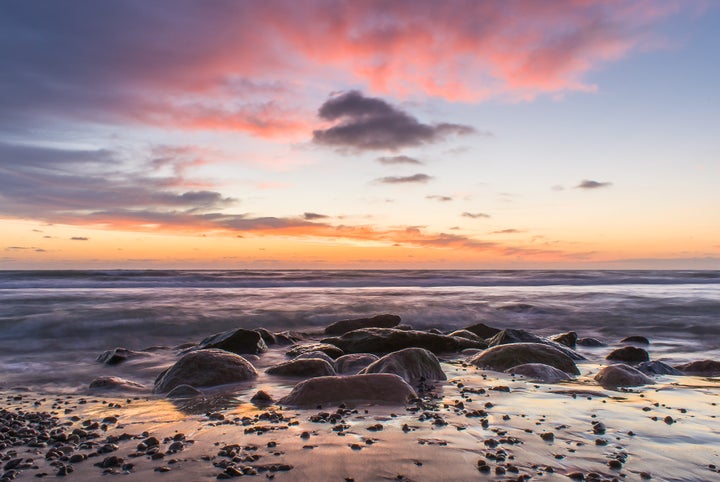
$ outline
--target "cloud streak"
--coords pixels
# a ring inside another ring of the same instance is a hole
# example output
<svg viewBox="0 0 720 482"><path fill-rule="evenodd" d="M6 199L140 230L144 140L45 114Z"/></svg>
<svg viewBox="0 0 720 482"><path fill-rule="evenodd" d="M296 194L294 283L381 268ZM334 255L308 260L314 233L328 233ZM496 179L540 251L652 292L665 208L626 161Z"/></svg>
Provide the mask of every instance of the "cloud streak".
<svg viewBox="0 0 720 482"><path fill-rule="evenodd" d="M404 155L399 155L397 156L385 156L377 158L378 162L384 165L423 165L422 162L414 158Z"/></svg>
<svg viewBox="0 0 720 482"><path fill-rule="evenodd" d="M612 182L602 182L591 180L584 180L576 186L576 188L589 190L609 187L612 186Z"/></svg>
<svg viewBox="0 0 720 482"><path fill-rule="evenodd" d="M423 173L420 173L409 176L392 176L382 177L375 180L376 183L385 184L423 184L431 181L433 177Z"/></svg>
<svg viewBox="0 0 720 482"><path fill-rule="evenodd" d="M491 217L489 214L478 212L479 213L463 212L460 216L472 219L487 219Z"/></svg>

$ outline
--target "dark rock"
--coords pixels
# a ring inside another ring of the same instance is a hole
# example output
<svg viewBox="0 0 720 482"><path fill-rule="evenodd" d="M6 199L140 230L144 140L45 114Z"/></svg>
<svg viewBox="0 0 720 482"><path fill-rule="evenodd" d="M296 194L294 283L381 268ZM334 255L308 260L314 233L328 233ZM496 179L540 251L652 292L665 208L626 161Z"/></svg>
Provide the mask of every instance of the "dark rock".
<svg viewBox="0 0 720 482"><path fill-rule="evenodd" d="M570 331L565 333L560 334L550 337L550 340L561 344L573 349L576 347L577 340L578 338L577 333L573 331Z"/></svg>
<svg viewBox="0 0 720 482"><path fill-rule="evenodd" d="M637 366L637 369L644 373L648 375L683 375L683 372L682 372L663 362L659 361L647 361L649 362L644 362Z"/></svg>
<svg viewBox="0 0 720 482"><path fill-rule="evenodd" d="M335 360L325 353L320 351L311 351L309 352L305 352L297 356L295 359L299 359L316 358L322 359L334 366Z"/></svg>
<svg viewBox="0 0 720 482"><path fill-rule="evenodd" d="M334 359L344 355L344 351L334 344L322 343L310 343L306 344L294 345L286 352L286 356L297 357L305 353L317 351L324 353Z"/></svg>
<svg viewBox="0 0 720 482"><path fill-rule="evenodd" d="M97 378L90 383L89 388L93 390L129 391L133 392L146 390L144 385L118 377L108 376Z"/></svg>
<svg viewBox="0 0 720 482"><path fill-rule="evenodd" d="M144 353L125 349L127 348L117 347L112 350L108 350L104 352L96 358L96 361L109 365L116 365L121 363L125 361L129 358L137 357L142 355Z"/></svg>
<svg viewBox="0 0 720 482"><path fill-rule="evenodd" d="M485 344L462 338L411 330L406 331L387 328L368 328L348 332L340 337L328 338L321 341L340 347L345 353L387 353L411 347L424 348L435 353L450 352L456 352L466 348L483 348Z"/></svg>
<svg viewBox="0 0 720 482"><path fill-rule="evenodd" d="M384 314L368 318L351 319L338 321L333 323L325 328L324 333L328 335L341 335L350 331L365 328L392 328L400 324L401 320L400 316L389 314Z"/></svg>
<svg viewBox="0 0 720 482"><path fill-rule="evenodd" d="M159 375L155 382L154 392L162 393L167 392L180 385L187 384L197 387L206 387L244 381L255 378L257 373L251 363L240 356L229 352L217 349L205 349L187 353L170 368Z"/></svg>
<svg viewBox="0 0 720 482"><path fill-rule="evenodd" d="M552 366L566 373L579 375L580 373L572 358L560 350L550 345L535 343L514 343L495 346L471 358L469 362L475 366L487 368L498 371L503 371L516 366L529 363L540 363Z"/></svg>
<svg viewBox="0 0 720 482"><path fill-rule="evenodd" d="M674 366L679 370L680 370L686 374L704 376L714 376L720 374L720 362L713 360L701 360Z"/></svg>
<svg viewBox="0 0 720 482"><path fill-rule="evenodd" d="M584 360L585 358L573 350L564 345L530 333L524 330L507 329L499 332L487 341L490 347L506 344L519 343L532 343L545 344L554 348L564 353L571 358L575 360Z"/></svg>
<svg viewBox="0 0 720 482"><path fill-rule="evenodd" d="M301 336L295 333L287 331L276 333L274 335L277 344L282 345L291 345L298 342L302 340Z"/></svg>
<svg viewBox="0 0 720 482"><path fill-rule="evenodd" d="M621 340L620 343L634 343L647 345L651 344L647 337L635 335L633 336L629 336Z"/></svg>
<svg viewBox="0 0 720 482"><path fill-rule="evenodd" d="M272 404L274 401L271 395L266 392L260 389L250 400L253 404L261 406L268 405Z"/></svg>
<svg viewBox="0 0 720 482"><path fill-rule="evenodd" d="M257 328L252 331L257 332L261 337L267 346L273 345L277 343L276 335L264 328Z"/></svg>
<svg viewBox="0 0 720 482"><path fill-rule="evenodd" d="M462 329L463 330L457 330L452 332L447 335L449 336L460 337L479 342L484 342L484 339L483 339L471 331Z"/></svg>
<svg viewBox="0 0 720 482"><path fill-rule="evenodd" d="M167 398L176 399L186 399L193 398L199 396L203 396L203 393L192 386L186 384L182 384L177 386L170 391L166 396Z"/></svg>
<svg viewBox="0 0 720 482"><path fill-rule="evenodd" d="M534 381L546 383L555 383L566 380L570 380L571 378L567 373L547 364L537 363L528 363L512 367L506 370L506 372L515 375L522 375L530 381Z"/></svg>
<svg viewBox="0 0 720 482"><path fill-rule="evenodd" d="M356 374L375 361L379 359L377 355L366 353L355 353L351 354L348 354L338 358L335 362L335 368L337 373L342 374Z"/></svg>
<svg viewBox="0 0 720 482"><path fill-rule="evenodd" d="M501 331L500 329L488 326L483 323L479 323L472 325L463 329L473 333L479 337L483 339L487 339L492 337Z"/></svg>
<svg viewBox="0 0 720 482"><path fill-rule="evenodd" d="M582 338L578 339L576 344L580 346L589 347L602 347L606 346L606 344L595 338L588 337L586 338Z"/></svg>
<svg viewBox="0 0 720 482"><path fill-rule="evenodd" d="M605 367L599 371L595 378L604 388L631 387L652 384L653 380L649 378L644 374L638 370L625 364L615 364Z"/></svg>
<svg viewBox="0 0 720 482"><path fill-rule="evenodd" d="M326 360L318 358L296 358L296 359L273 366L267 369L266 373L273 375L300 377L308 377L331 376L336 374L334 366Z"/></svg>
<svg viewBox="0 0 720 482"><path fill-rule="evenodd" d="M378 373L392 373L401 377L410 384L413 385L421 381L430 380L446 380L447 378L441 367L437 357L431 352L425 349L419 348L407 348L386 355L371 364L362 371L361 374Z"/></svg>
<svg viewBox="0 0 720 482"><path fill-rule="evenodd" d="M261 334L256 331L241 329L236 329L212 335L202 340L198 346L199 349L219 349L238 354L259 354L267 351L267 346L263 340Z"/></svg>
<svg viewBox="0 0 720 482"><path fill-rule="evenodd" d="M334 404L360 402L402 404L417 396L414 390L400 377L395 374L379 374L321 377L313 378L302 382L295 386L289 395L280 400L280 404L295 406L315 406L321 404Z"/></svg>
<svg viewBox="0 0 720 482"><path fill-rule="evenodd" d="M641 348L631 346L627 346L612 351L606 358L607 360L616 361L635 364L649 361L649 355L647 351Z"/></svg>

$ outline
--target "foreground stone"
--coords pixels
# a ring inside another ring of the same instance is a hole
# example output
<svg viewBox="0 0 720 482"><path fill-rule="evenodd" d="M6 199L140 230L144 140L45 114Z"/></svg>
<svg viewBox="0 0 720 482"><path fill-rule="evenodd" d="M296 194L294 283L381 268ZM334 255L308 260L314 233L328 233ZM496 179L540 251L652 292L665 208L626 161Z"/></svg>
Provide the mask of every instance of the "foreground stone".
<svg viewBox="0 0 720 482"><path fill-rule="evenodd" d="M336 374L334 366L324 359L316 358L299 358L273 366L267 369L266 373L273 375L299 377L306 377L331 376Z"/></svg>
<svg viewBox="0 0 720 482"><path fill-rule="evenodd" d="M310 352L305 352L297 356L295 359L299 359L316 358L322 359L334 366L335 360L331 357L325 353L320 351L308 351Z"/></svg>
<svg viewBox="0 0 720 482"><path fill-rule="evenodd" d="M442 380L446 380L447 378L441 367L438 359L433 353L425 349L419 348L408 348L385 355L364 369L361 373L392 373L401 377L410 384L414 385L421 381Z"/></svg>
<svg viewBox="0 0 720 482"><path fill-rule="evenodd" d="M484 343L462 338L411 330L400 330L388 328L368 328L348 332L340 337L328 338L321 341L337 346L347 353L387 353L413 347L424 348L434 353L457 352L465 348L484 348Z"/></svg>
<svg viewBox="0 0 720 482"><path fill-rule="evenodd" d="M377 355L366 353L355 353L351 354L348 354L338 358L335 362L335 368L337 373L344 374L356 374L375 361L379 359Z"/></svg>
<svg viewBox="0 0 720 482"><path fill-rule="evenodd" d="M178 386L174 388L168 393L167 392L166 398L175 399L188 399L203 396L202 392L191 386L186 384Z"/></svg>
<svg viewBox="0 0 720 482"><path fill-rule="evenodd" d="M683 372L663 362L659 361L647 361L649 362L644 362L637 366L637 369L644 373L648 375L683 375Z"/></svg>
<svg viewBox="0 0 720 482"><path fill-rule="evenodd" d="M712 376L720 374L720 362L712 360L701 360L674 366L679 370L680 370L686 374L705 376Z"/></svg>
<svg viewBox="0 0 720 482"><path fill-rule="evenodd" d="M631 387L652 384L654 381L638 370L625 364L614 364L603 368L594 378L605 388Z"/></svg>
<svg viewBox="0 0 720 482"><path fill-rule="evenodd" d="M239 329L223 332L212 335L202 340L198 346L201 349L219 349L238 354L252 354L256 355L265 352L267 347L260 332L251 330Z"/></svg>
<svg viewBox="0 0 720 482"><path fill-rule="evenodd" d="M570 331L565 333L559 334L551 337L550 340L561 344L573 349L576 347L577 340L578 338L577 333L573 331Z"/></svg>
<svg viewBox="0 0 720 482"><path fill-rule="evenodd" d="M572 358L560 350L548 345L537 343L513 343L493 347L473 357L468 361L473 365L498 371L503 371L516 366L529 363L540 363L552 366L566 373L579 375L580 373Z"/></svg>
<svg viewBox="0 0 720 482"><path fill-rule="evenodd" d="M647 351L641 348L632 346L627 346L612 351L606 358L607 360L624 362L627 363L635 364L649 361L649 355Z"/></svg>
<svg viewBox="0 0 720 482"><path fill-rule="evenodd" d="M459 337L479 342L484 341L484 340L474 333L468 330L461 329L463 330L457 330L450 333L447 335L450 336Z"/></svg>
<svg viewBox="0 0 720 482"><path fill-rule="evenodd" d="M563 344L552 341L546 338L540 337L524 330L511 329L507 329L499 332L487 341L490 347L506 344L519 343L532 343L545 344L554 348L564 353L574 360L584 360L584 357Z"/></svg>
<svg viewBox="0 0 720 482"><path fill-rule="evenodd" d="M158 393L167 392L180 385L186 384L195 387L207 387L245 381L256 378L257 373L252 364L241 356L218 349L204 349L185 354L171 367L159 375L156 380L154 391Z"/></svg>
<svg viewBox="0 0 720 482"><path fill-rule="evenodd" d="M146 390L145 385L119 377L109 376L97 378L90 383L89 388L96 391L129 391L134 392Z"/></svg>
<svg viewBox="0 0 720 482"><path fill-rule="evenodd" d="M393 328L400 324L401 320L400 316L389 314L385 314L367 318L341 320L331 324L325 328L324 333L330 335L341 335L350 331L365 328Z"/></svg>
<svg viewBox="0 0 720 482"><path fill-rule="evenodd" d="M323 404L360 403L405 404L408 400L417 396L414 390L400 377L395 374L369 374L363 375L319 377L304 381L295 386L289 395L281 399L279 403L285 405L304 407Z"/></svg>
<svg viewBox="0 0 720 482"><path fill-rule="evenodd" d="M570 380L571 378L567 373L547 364L537 363L527 363L510 368L505 372L515 375L520 375L531 381L547 383L557 383L561 381Z"/></svg>
<svg viewBox="0 0 720 482"><path fill-rule="evenodd" d="M483 323L479 323L466 327L463 329L473 333L482 339L486 339L490 338L501 331L500 329L493 327L487 325Z"/></svg>

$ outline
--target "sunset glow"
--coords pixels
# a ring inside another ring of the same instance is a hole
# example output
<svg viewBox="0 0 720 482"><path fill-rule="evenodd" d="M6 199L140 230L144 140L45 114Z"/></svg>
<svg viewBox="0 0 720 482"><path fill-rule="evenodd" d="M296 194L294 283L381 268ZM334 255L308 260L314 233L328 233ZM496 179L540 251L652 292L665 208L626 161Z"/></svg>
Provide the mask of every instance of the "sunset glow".
<svg viewBox="0 0 720 482"><path fill-rule="evenodd" d="M720 9L710 1L644 0L526 2L346 1L178 2L110 1L38 2L11 0L0 5L0 50L3 61L0 94L0 269L139 268L592 268L720 269L720 97L717 92Z"/></svg>

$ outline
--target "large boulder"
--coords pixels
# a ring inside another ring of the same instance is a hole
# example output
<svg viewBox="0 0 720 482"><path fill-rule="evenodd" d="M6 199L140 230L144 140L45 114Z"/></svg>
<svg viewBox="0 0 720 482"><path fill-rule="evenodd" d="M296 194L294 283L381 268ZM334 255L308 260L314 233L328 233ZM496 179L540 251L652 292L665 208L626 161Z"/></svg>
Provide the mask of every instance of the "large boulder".
<svg viewBox="0 0 720 482"><path fill-rule="evenodd" d="M557 383L561 381L570 380L571 378L567 373L552 366L540 363L528 363L515 366L506 370L506 372L515 375L519 375L524 377L530 381L546 383Z"/></svg>
<svg viewBox="0 0 720 482"><path fill-rule="evenodd" d="M370 373L392 373L401 377L410 384L413 385L423 381L440 380L446 380L447 378L441 367L438 358L431 352L422 348L407 348L386 355L371 364L362 371L361 374Z"/></svg>
<svg viewBox="0 0 720 482"><path fill-rule="evenodd" d="M635 364L649 361L649 355L647 351L641 348L632 346L627 346L612 351L611 353L606 356L606 360Z"/></svg>
<svg viewBox="0 0 720 482"><path fill-rule="evenodd" d="M519 343L536 343L549 345L564 353L574 360L584 360L584 357L565 345L550 340L546 338L540 337L524 330L512 329L507 329L499 332L487 341L490 347L506 344Z"/></svg>
<svg viewBox="0 0 720 482"><path fill-rule="evenodd" d="M363 369L375 361L379 359L377 355L366 353L354 353L352 354L348 354L338 358L335 361L335 368L337 373L344 374L351 374L353 375L358 373Z"/></svg>
<svg viewBox="0 0 720 482"><path fill-rule="evenodd" d="M341 335L350 331L365 328L393 328L400 324L401 320L400 316L389 314L381 314L373 317L343 320L335 322L325 328L324 333L328 335Z"/></svg>
<svg viewBox="0 0 720 482"><path fill-rule="evenodd" d="M498 371L504 371L515 366L530 363L541 363L552 366L566 373L579 375L580 373L572 358L563 352L550 345L535 343L511 343L492 347L474 356L469 361L472 365Z"/></svg>
<svg viewBox="0 0 720 482"><path fill-rule="evenodd" d="M110 391L133 392L145 391L146 387L139 383L118 377L110 376L104 376L95 379L90 383L89 388L94 391Z"/></svg>
<svg viewBox="0 0 720 482"><path fill-rule="evenodd" d="M261 333L253 330L237 329L215 334L203 339L198 346L199 349L219 349L238 354L251 354L256 355L267 351L267 346L263 339Z"/></svg>
<svg viewBox="0 0 720 482"><path fill-rule="evenodd" d="M417 397L416 393L408 383L396 374L382 374L318 377L301 382L294 387L290 394L280 400L280 404L303 407L316 406L322 404L360 403L405 404L409 399Z"/></svg>
<svg viewBox="0 0 720 482"><path fill-rule="evenodd" d="M266 370L266 374L275 375L297 377L303 377L308 378L322 376L331 376L336 374L334 367L324 359L316 358L296 358L296 359L275 365Z"/></svg>
<svg viewBox="0 0 720 482"><path fill-rule="evenodd" d="M434 353L457 352L465 348L484 348L484 343L461 338L412 330L400 330L388 328L368 328L349 332L339 337L328 338L321 341L337 346L347 353L387 353L411 347L426 348Z"/></svg>
<svg viewBox="0 0 720 482"><path fill-rule="evenodd" d="M710 360L701 360L674 366L679 370L681 370L684 374L704 376L714 376L720 374L720 361Z"/></svg>
<svg viewBox="0 0 720 482"><path fill-rule="evenodd" d="M344 352L334 344L322 343L308 343L306 344L297 344L290 347L286 353L287 356L293 357L297 357L306 353L313 352L320 352L324 353L333 359L337 358L345 354Z"/></svg>
<svg viewBox="0 0 720 482"><path fill-rule="evenodd" d="M257 373L251 363L241 356L219 349L205 349L190 352L184 355L171 367L159 375L156 380L154 391L158 393L165 393L180 385L186 384L195 387L207 387L245 381L256 378Z"/></svg>
<svg viewBox="0 0 720 482"><path fill-rule="evenodd" d="M625 364L620 363L603 367L594 378L604 387L609 389L621 387L631 387L652 384L654 381L638 370Z"/></svg>
<svg viewBox="0 0 720 482"><path fill-rule="evenodd" d="M486 339L490 338L502 330L487 325L483 323L478 323L473 325L471 325L463 329L473 333L482 339Z"/></svg>

